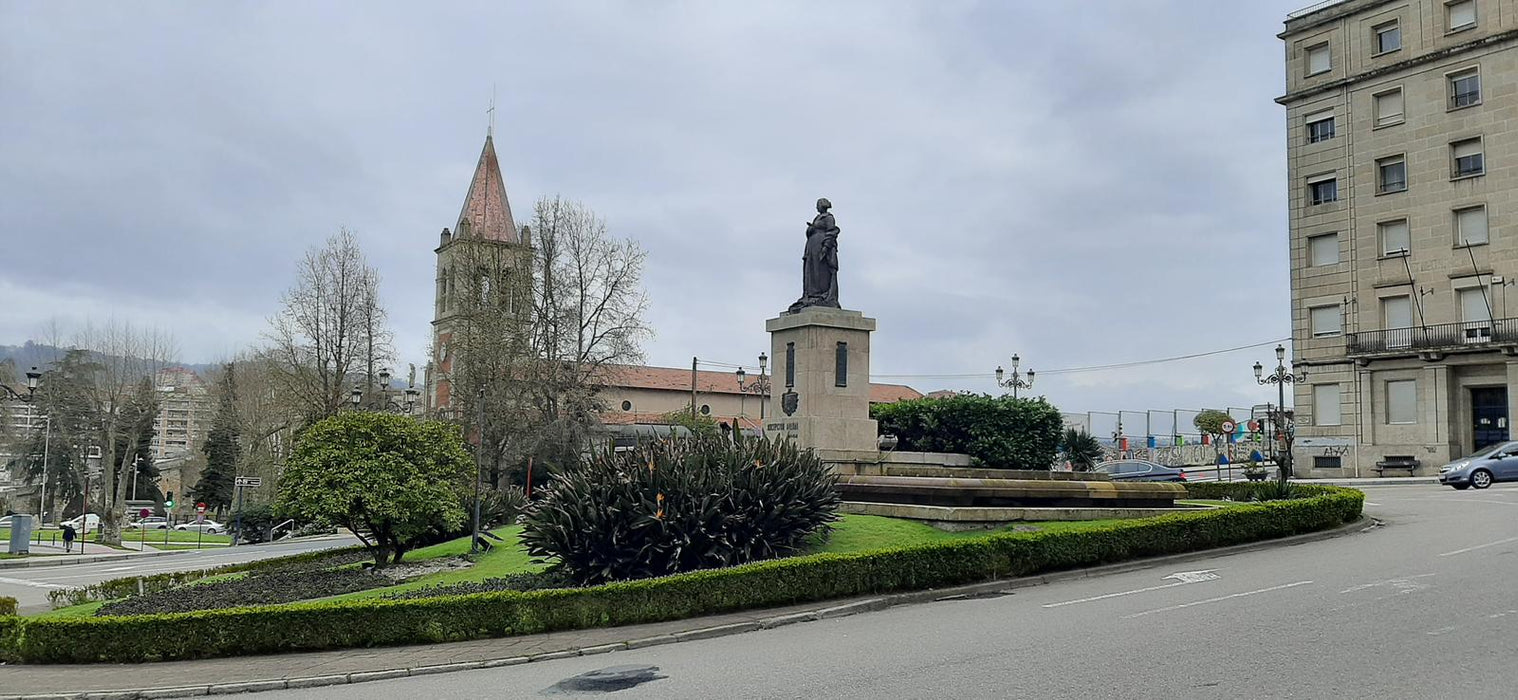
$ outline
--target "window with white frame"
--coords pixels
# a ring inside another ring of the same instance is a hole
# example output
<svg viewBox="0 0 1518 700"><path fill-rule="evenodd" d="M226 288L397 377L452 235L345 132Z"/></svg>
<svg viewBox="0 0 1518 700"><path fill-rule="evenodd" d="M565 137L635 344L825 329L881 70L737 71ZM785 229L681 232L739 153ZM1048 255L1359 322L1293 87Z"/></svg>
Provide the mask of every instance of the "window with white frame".
<svg viewBox="0 0 1518 700"><path fill-rule="evenodd" d="M1377 159L1377 191L1382 194L1405 191L1407 187L1407 179L1405 157L1400 155Z"/></svg>
<svg viewBox="0 0 1518 700"><path fill-rule="evenodd" d="M1377 224L1383 256L1404 255L1410 250L1410 236L1407 218L1383 222Z"/></svg>
<svg viewBox="0 0 1518 700"><path fill-rule="evenodd" d="M1329 43L1323 43L1307 48L1307 75L1310 76L1326 72L1331 69L1331 57Z"/></svg>
<svg viewBox="0 0 1518 700"><path fill-rule="evenodd" d="M1484 174L1484 159L1482 139L1478 137L1455 142L1451 144L1452 166L1452 177L1456 178L1477 176Z"/></svg>
<svg viewBox="0 0 1518 700"><path fill-rule="evenodd" d="M1401 37L1399 24L1396 20L1372 27L1374 53L1378 55L1395 51L1401 48Z"/></svg>
<svg viewBox="0 0 1518 700"><path fill-rule="evenodd" d="M1311 236L1308 238L1309 264L1314 267L1332 265L1340 263L1340 247L1337 233Z"/></svg>
<svg viewBox="0 0 1518 700"><path fill-rule="evenodd" d="M1448 80L1450 109L1456 109L1481 104L1481 83L1479 71L1476 67L1450 74Z"/></svg>
<svg viewBox="0 0 1518 700"><path fill-rule="evenodd" d="M1385 297L1381 299L1383 322L1383 329L1403 329L1410 328L1413 324L1412 304L1410 295Z"/></svg>
<svg viewBox="0 0 1518 700"><path fill-rule="evenodd" d="M1312 205L1319 205L1334 202L1338 200L1336 177L1333 173L1314 177L1308 179L1309 199Z"/></svg>
<svg viewBox="0 0 1518 700"><path fill-rule="evenodd" d="M1342 316L1339 305L1327 305L1310 308L1309 312L1311 331L1314 337L1326 337L1339 335L1342 331Z"/></svg>
<svg viewBox="0 0 1518 700"><path fill-rule="evenodd" d="M1316 143L1332 139L1335 134L1335 123L1333 111L1310 114L1304 118L1308 143Z"/></svg>
<svg viewBox="0 0 1518 700"><path fill-rule="evenodd" d="M1445 4L1446 14L1446 23L1447 31L1458 31L1476 26L1477 20L1475 0L1457 0Z"/></svg>
<svg viewBox="0 0 1518 700"><path fill-rule="evenodd" d="M1386 382L1386 423L1391 424L1415 424L1417 403L1416 380L1398 380Z"/></svg>
<svg viewBox="0 0 1518 700"><path fill-rule="evenodd" d="M1314 424L1321 426L1336 426L1341 424L1341 397L1339 384L1317 384L1312 387L1314 418Z"/></svg>
<svg viewBox="0 0 1518 700"><path fill-rule="evenodd" d="M1456 290L1457 298L1460 308L1462 322L1468 325L1484 327L1490 323L1491 317L1487 287L1478 285L1473 287L1461 288Z"/></svg>
<svg viewBox="0 0 1518 700"><path fill-rule="evenodd" d="M1458 209L1454 211L1455 246L1486 244L1489 240L1488 221L1486 206L1482 205Z"/></svg>
<svg viewBox="0 0 1518 700"><path fill-rule="evenodd" d="M1400 123L1404 118L1404 102L1401 87L1374 95L1374 116L1376 126L1385 126Z"/></svg>

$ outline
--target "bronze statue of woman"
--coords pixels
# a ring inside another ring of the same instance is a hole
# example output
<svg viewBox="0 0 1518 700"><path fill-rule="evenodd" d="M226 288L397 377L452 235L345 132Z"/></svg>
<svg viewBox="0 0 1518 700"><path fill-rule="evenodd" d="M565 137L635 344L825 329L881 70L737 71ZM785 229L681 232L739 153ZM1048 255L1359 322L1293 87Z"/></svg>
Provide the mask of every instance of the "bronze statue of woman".
<svg viewBox="0 0 1518 700"><path fill-rule="evenodd" d="M792 313L807 307L822 307L839 308L837 240L840 229L836 226L834 217L829 211L832 205L828 199L822 198L816 202L817 216L807 225L806 234L807 238L803 258L803 295L787 310Z"/></svg>

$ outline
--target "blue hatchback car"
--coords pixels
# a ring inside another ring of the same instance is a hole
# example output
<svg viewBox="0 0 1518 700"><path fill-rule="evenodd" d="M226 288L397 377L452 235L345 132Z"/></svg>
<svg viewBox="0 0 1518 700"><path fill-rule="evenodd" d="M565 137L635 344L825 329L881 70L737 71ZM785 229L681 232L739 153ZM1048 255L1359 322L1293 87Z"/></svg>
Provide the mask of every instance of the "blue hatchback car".
<svg viewBox="0 0 1518 700"><path fill-rule="evenodd" d="M1461 490L1469 488L1484 489L1497 482L1506 481L1518 481L1518 441L1495 444L1483 449L1470 456L1448 463L1440 468L1439 477L1440 483Z"/></svg>

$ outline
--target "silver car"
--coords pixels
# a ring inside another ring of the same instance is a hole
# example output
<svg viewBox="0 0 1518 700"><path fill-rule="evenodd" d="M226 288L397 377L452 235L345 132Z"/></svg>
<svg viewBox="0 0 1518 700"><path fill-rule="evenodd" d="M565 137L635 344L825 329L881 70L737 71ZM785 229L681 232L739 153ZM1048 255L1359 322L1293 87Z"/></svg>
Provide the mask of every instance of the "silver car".
<svg viewBox="0 0 1518 700"><path fill-rule="evenodd" d="M1440 483L1461 490L1469 488L1484 489L1497 482L1506 481L1518 481L1518 440L1492 445L1471 455L1449 463L1441 467L1439 473Z"/></svg>
<svg viewBox="0 0 1518 700"><path fill-rule="evenodd" d="M226 532L226 527L222 524L212 520L207 519L202 522L192 522L181 524L174 528L178 531L199 531L205 534L221 534Z"/></svg>

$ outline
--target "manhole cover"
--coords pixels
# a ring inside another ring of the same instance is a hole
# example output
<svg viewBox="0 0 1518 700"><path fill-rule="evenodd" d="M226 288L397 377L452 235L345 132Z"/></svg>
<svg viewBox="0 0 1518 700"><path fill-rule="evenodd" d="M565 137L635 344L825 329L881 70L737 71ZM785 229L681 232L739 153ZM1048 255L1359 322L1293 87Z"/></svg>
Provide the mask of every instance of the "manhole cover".
<svg viewBox="0 0 1518 700"><path fill-rule="evenodd" d="M561 681L543 691L544 695L561 695L575 693L609 693L628 689L647 682L668 678L658 673L659 666L618 666L590 671Z"/></svg>

